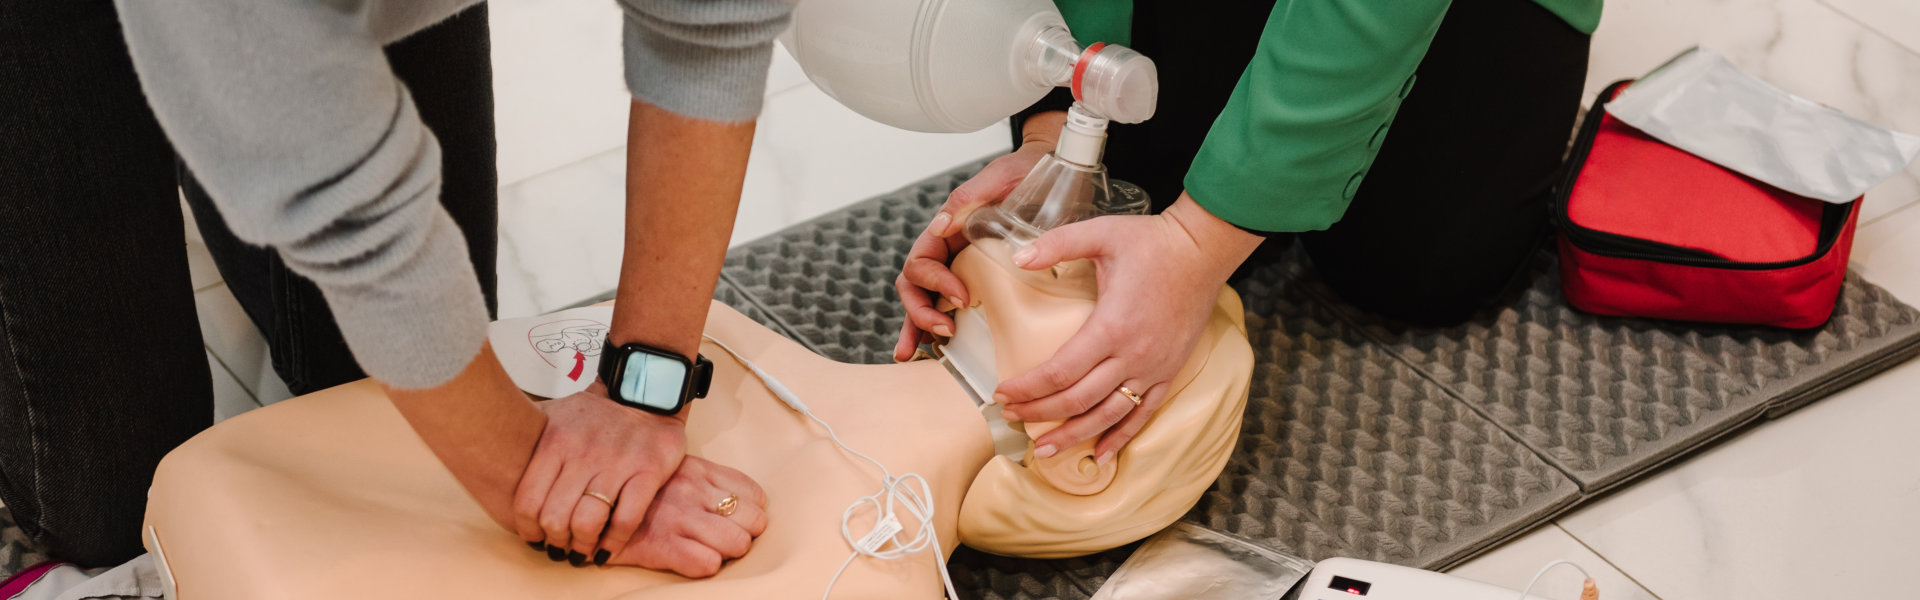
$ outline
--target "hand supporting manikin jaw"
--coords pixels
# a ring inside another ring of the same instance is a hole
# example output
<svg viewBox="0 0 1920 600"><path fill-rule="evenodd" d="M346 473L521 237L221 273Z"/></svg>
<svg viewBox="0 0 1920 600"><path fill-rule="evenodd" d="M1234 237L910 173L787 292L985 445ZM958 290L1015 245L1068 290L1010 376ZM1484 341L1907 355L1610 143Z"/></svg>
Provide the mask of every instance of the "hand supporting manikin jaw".
<svg viewBox="0 0 1920 600"><path fill-rule="evenodd" d="M780 403L744 366L710 342L701 348L716 364L712 393L689 408L688 454L732 466L760 483L768 496L766 531L743 558L730 562L714 577L698 580L635 568L574 568L549 561L494 524L425 447L374 384L358 382L283 402L233 418L192 439L163 461L150 494L148 544L178 583L179 598L526 597L605 598L810 597L820 594L850 551L840 532L842 513L855 500L878 490L879 474L830 443L820 428ZM825 360L718 302L710 310L705 332L740 352L795 393L851 447L875 457L896 474L917 473L929 482L936 510L931 524L945 556L960 542L994 553L1041 558L1098 552L1147 536L1183 515L1211 485L1232 451L1253 363L1236 295L1223 288L1208 329L1164 406L1098 480L1100 489L1068 492L1049 482L1048 463L995 457L991 433L964 385L934 360L892 365L851 365ZM975 292L971 309L986 326L996 364L1010 371L1051 354L1088 312L1092 298L1060 284L1074 279L1012 270L989 242L963 253L956 269ZM862 557L852 562L833 588L833 598L936 598L943 591L933 555L924 552L893 561ZM857 536L873 524L857 517L851 526Z"/></svg>
<svg viewBox="0 0 1920 600"><path fill-rule="evenodd" d="M1234 447L1248 393L1253 356L1246 338L1241 303L1232 289L1222 288L1202 339L1170 386L1169 399L1113 461L1101 465L1094 456L1094 441L1089 440L1045 458L1034 457L1030 441L1020 461L1003 453L990 460L975 478L961 507L959 531L963 544L995 554L1041 558L1071 557L1101 551L1135 541L1162 529L1187 512L1220 474ZM1082 260L1042 272L1014 268L1008 259L1012 249L1004 239L977 240L954 259L953 272L965 281L975 302L957 317L956 342L976 335L993 338L995 372L1003 375L1021 373L1047 360L1093 311L1092 265ZM1023 424L1028 439L1041 437L1059 422ZM986 412L998 413L998 406L987 405Z"/></svg>

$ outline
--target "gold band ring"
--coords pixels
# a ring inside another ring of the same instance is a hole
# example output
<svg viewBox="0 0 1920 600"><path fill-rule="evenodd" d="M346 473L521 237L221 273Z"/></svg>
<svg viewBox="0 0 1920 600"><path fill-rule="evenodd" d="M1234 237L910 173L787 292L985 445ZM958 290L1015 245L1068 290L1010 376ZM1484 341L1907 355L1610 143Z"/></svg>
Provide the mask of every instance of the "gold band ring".
<svg viewBox="0 0 1920 600"><path fill-rule="evenodd" d="M593 491L584 491L584 496L593 498L601 501L605 503L610 507L615 506L615 501L609 496Z"/></svg>
<svg viewBox="0 0 1920 600"><path fill-rule="evenodd" d="M1141 395L1131 390L1125 386L1120 386L1116 391L1130 400L1136 406L1140 406L1143 400Z"/></svg>
<svg viewBox="0 0 1920 600"><path fill-rule="evenodd" d="M737 510L738 504L738 498L736 494L730 493L720 501L719 500L715 506L714 512L724 517L731 516Z"/></svg>

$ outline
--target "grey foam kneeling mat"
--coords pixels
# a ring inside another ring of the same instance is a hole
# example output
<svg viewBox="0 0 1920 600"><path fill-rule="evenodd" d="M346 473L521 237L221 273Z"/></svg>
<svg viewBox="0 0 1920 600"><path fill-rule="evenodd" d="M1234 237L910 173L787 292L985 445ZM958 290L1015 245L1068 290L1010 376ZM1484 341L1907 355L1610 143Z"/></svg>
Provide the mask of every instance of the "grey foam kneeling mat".
<svg viewBox="0 0 1920 600"><path fill-rule="evenodd" d="M1293 284L1300 269L1296 261L1261 268L1235 286L1244 297L1249 336L1257 355L1249 401L1237 449L1223 475L1189 516L1189 520L1267 543L1313 561L1337 555L1424 566L1457 559L1478 550L1488 538L1509 536L1571 504L1579 492L1574 482L1491 422L1451 397L1440 385L1422 376Z"/></svg>
<svg viewBox="0 0 1920 600"><path fill-rule="evenodd" d="M1622 483L1761 418L1781 415L1920 353L1920 313L1849 272L1832 318L1822 327L1809 330L1680 323L1591 315L1573 310L1561 300L1559 271L1551 255L1542 253L1531 267L1531 284L1510 302L1484 311L1464 324L1446 328L1409 328L1345 305L1308 269L1294 284L1338 310L1343 318L1362 326L1381 347L1447 389L1574 478L1584 492L1595 493Z"/></svg>
<svg viewBox="0 0 1920 600"><path fill-rule="evenodd" d="M1525 287L1467 323L1449 328L1410 328L1367 314L1341 302L1296 251L1234 283L1244 301L1257 364L1239 444L1224 473L1185 519L1258 540L1307 560L1351 556L1427 568L1445 567L1519 534L1613 487L1635 479L1760 419L1785 413L1920 352L1920 314L1869 283L1849 276L1834 318L1822 328L1800 331L1598 317L1573 311L1561 300L1553 257L1543 252L1532 266ZM903 316L891 284L912 242L947 193L983 165L976 162L735 248L730 252L716 296L823 355L847 362L887 363ZM1131 546L1072 560L1016 560L962 549L950 563L966 596L986 598L1088 598L1131 551Z"/></svg>

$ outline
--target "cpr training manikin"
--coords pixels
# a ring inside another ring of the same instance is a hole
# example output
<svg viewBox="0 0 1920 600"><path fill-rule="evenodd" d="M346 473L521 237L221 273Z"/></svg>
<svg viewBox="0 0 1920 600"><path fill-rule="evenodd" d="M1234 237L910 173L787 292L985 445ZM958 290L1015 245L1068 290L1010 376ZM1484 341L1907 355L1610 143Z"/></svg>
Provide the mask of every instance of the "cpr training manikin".
<svg viewBox="0 0 1920 600"><path fill-rule="evenodd" d="M163 562L181 599L395 597L504 598L679 598L812 597L819 594L851 552L839 529L845 507L879 488L879 471L835 447L820 427L782 404L757 377L709 340L701 350L717 363L711 393L689 407L688 454L737 468L764 486L768 526L748 554L701 581L630 567L578 569L550 561L491 520L412 431L373 381L357 382L275 404L221 423L169 454L158 470L147 513L149 550ZM817 356L722 304L712 304L705 330L790 388L850 446L881 461L893 472L924 476L934 499L933 525L944 557L960 542L998 555L1069 557L1115 547L1149 535L1182 516L1214 481L1234 447L1252 365L1238 297L1224 287L1208 328L1161 408L1113 462L1112 478L1096 491L1062 492L1042 474L1064 469L1067 477L1098 471L1085 448L1026 466L995 454L988 426L964 385L932 359L894 365L851 365ZM1005 243L987 241L964 250L953 263L992 335L998 373L1019 373L1047 358L1091 312L1088 290L1062 290L1053 272L1019 272L1005 262ZM834 598L939 598L944 592L935 558L924 553L894 562L860 556L833 585Z"/></svg>
<svg viewBox="0 0 1920 600"><path fill-rule="evenodd" d="M950 556L957 543L1012 557L1066 557L1106 550L1145 537L1184 515L1218 476L1233 448L1252 367L1239 298L1223 287L1208 327L1160 408L1132 442L1104 467L1092 458L1090 442L1048 458L996 455L989 425L967 384L933 359L885 366L843 364L816 355L721 303L711 305L702 352L716 361L711 393L688 408L688 454L730 466L759 482L767 493L767 527L748 554L700 581L632 567L578 569L550 561L491 520L413 432L375 383L363 381L284 401L219 424L170 453L158 469L147 513L147 543L182 599L391 597L548 598L813 597L831 588L834 598L938 598L944 593L940 562L928 551L891 561L859 555L833 580L852 552L840 529L846 507L880 488L881 472L833 443L822 426L784 404L742 361L749 361L807 405L850 448L872 457L894 474L915 473L928 484L938 556ZM990 347L993 373L1019 374L1047 359L1091 313L1095 293L1090 263L1027 272L1009 264L1012 241L981 233L995 227L972 226L973 243L952 264L973 298L949 347ZM992 207L976 213L970 224L1026 223L1007 211ZM848 525L856 533L873 528L869 513ZM908 521L900 539L916 536L919 523ZM1031 423L1024 430L1036 437L1051 424ZM1051 200L1086 201L1084 197L1054 193Z"/></svg>
<svg viewBox="0 0 1920 600"><path fill-rule="evenodd" d="M999 407L978 405L999 380L1025 372L1049 358L1091 314L1097 292L1092 265L1082 260L1032 272L1012 266L1010 253L1049 228L1115 211L1104 205L1109 186L1099 160L1106 119L1075 106L1060 146L1003 204L977 210L968 220L969 245L951 265L970 293L971 306L951 307L959 325L943 359L884 365L847 365L816 355L721 303L710 305L701 352L715 364L709 395L688 405L687 454L737 469L765 489L767 527L748 553L705 580L631 567L576 568L549 560L493 521L440 463L373 381L360 381L278 403L225 421L183 444L160 463L148 504L145 540L178 598L788 598L939 598L947 591L943 561L959 543L1000 555L1040 558L1077 556L1117 547L1162 530L1190 509L1219 475L1235 446L1253 363L1238 295L1223 286L1205 331L1159 408L1135 438L1106 465L1094 459L1091 441L1039 460L1029 442L1059 423L1008 424L993 418ZM918 537L938 542L893 558L856 553L849 541L875 528L874 511L848 508L880 491L887 477L924 480L929 532L905 510L890 547L899 550ZM1151 65L1115 48L1107 52L1116 73L1139 72L1148 77L1115 78L1112 88L1152 90Z"/></svg>

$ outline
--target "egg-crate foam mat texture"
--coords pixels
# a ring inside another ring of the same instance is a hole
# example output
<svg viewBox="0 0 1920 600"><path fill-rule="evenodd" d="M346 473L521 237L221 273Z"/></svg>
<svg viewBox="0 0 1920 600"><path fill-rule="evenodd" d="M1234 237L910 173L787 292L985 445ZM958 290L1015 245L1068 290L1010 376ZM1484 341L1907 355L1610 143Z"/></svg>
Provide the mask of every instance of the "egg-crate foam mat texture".
<svg viewBox="0 0 1920 600"><path fill-rule="evenodd" d="M1920 353L1920 313L1858 276L1849 276L1833 318L1822 328L1803 331L1600 317L1573 311L1561 299L1554 257L1544 250L1530 266L1526 285L1464 324L1446 328L1408 328L1341 303L1296 249L1233 283L1244 302L1256 367L1238 446L1225 471L1185 519L1255 540L1308 560L1348 556L1425 568L1447 568L1580 504L1757 421L1785 413ZM823 356L854 363L887 363L904 314L892 285L910 245L949 193L985 164L973 163L738 246L729 252L716 296ZM971 598L1087 598L1133 549L1131 545L1086 557L1061 560L1013 559L962 549L949 562L964 595Z"/></svg>

